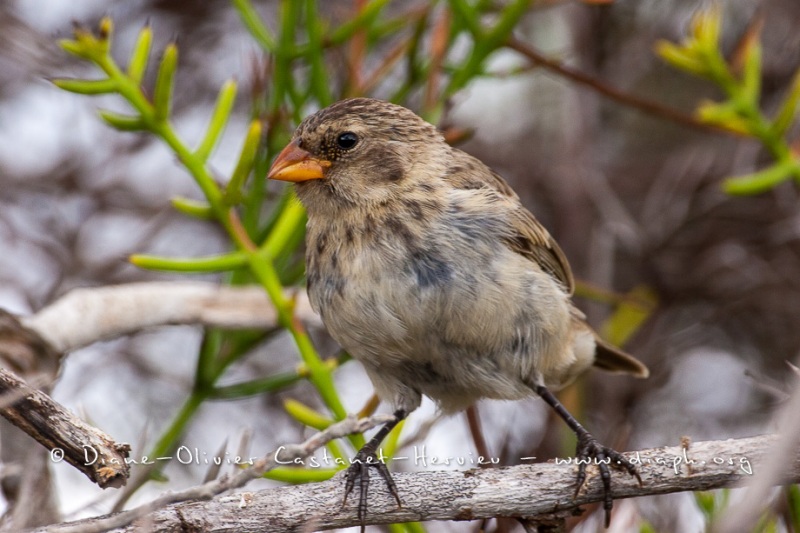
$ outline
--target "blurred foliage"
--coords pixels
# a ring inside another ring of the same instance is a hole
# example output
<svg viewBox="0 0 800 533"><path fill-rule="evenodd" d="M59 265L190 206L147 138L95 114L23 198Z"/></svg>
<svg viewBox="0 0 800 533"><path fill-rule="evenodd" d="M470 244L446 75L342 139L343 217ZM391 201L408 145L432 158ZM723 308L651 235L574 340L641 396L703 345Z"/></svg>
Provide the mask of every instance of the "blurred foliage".
<svg viewBox="0 0 800 533"><path fill-rule="evenodd" d="M751 531L761 533L770 533L780 531L800 531L800 488L796 485L790 485L780 489L778 496L774 501L759 517ZM700 491L695 493L695 502L703 514L709 526L707 530L714 530L713 525L718 523L732 504L731 492L730 488L712 491Z"/></svg>
<svg viewBox="0 0 800 533"><path fill-rule="evenodd" d="M692 21L690 35L679 45L664 41L658 43L656 50L663 59L675 67L691 74L709 79L722 90L727 99L721 102L704 101L695 112L699 120L758 140L769 152L774 160L772 165L750 174L725 179L723 189L730 194L751 195L765 192L790 179L800 184L800 154L786 137L797 115L797 107L800 100L800 70L796 73L790 88L774 117L770 118L760 108L762 70L762 47L760 42L761 20L756 18L742 38L730 61L726 59L720 46L722 12L719 3L711 8L697 12Z"/></svg>
<svg viewBox="0 0 800 533"><path fill-rule="evenodd" d="M785 488L784 492L786 500L786 507L788 512L787 523L791 526L791 530L795 532L800 531L800 486L796 485L792 485Z"/></svg>
<svg viewBox="0 0 800 533"><path fill-rule="evenodd" d="M724 128L734 133L755 139L768 151L774 161L771 165L750 174L728 178L723 183L723 191L735 195L755 195L768 191L790 179L800 185L800 147L790 139L790 130L797 117L800 100L800 69L796 72L786 94L771 118L761 109L762 49L760 38L763 23L758 15L741 38L730 59L726 59L720 45L723 12L719 3L709 8L695 12L688 37L680 45L661 40L655 50L669 64L687 73L708 79L720 88L727 99L721 102L707 101L701 103L696 111L697 118L703 122ZM779 518L775 511L766 511L753 531L776 531L789 524L794 532L800 530L800 490L795 484L784 489L786 515ZM695 493L696 502L709 524L713 524L729 505L729 490Z"/></svg>
<svg viewBox="0 0 800 533"><path fill-rule="evenodd" d="M713 523L728 506L730 498L730 489L723 489L716 491L699 491L694 494L696 503L706 519L706 523Z"/></svg>

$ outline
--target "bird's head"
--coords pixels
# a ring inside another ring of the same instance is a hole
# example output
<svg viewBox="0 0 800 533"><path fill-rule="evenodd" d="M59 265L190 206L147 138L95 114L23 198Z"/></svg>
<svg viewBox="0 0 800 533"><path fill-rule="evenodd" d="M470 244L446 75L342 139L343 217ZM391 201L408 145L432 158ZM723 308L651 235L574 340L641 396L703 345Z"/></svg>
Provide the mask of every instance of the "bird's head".
<svg viewBox="0 0 800 533"><path fill-rule="evenodd" d="M383 101L366 98L356 98L340 101L309 116L298 126L289 145L276 157L267 178L297 183L297 193L309 211L347 207L368 208L377 204L386 204L425 183L435 183L445 172L449 148L436 128L406 108Z"/></svg>

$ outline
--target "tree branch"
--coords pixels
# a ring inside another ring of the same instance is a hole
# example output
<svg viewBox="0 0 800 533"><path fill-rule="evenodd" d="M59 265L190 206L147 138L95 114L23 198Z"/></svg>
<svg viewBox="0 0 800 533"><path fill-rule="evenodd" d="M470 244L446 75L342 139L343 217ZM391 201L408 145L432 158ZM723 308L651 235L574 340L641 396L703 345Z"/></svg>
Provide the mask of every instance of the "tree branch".
<svg viewBox="0 0 800 533"><path fill-rule="evenodd" d="M538 52L528 44L513 37L506 42L508 47L524 56L532 63L548 70L577 84L588 88L608 98L621 104L670 121L698 130L731 135L736 134L729 129L699 121L694 117L679 110L664 105L660 103L625 92L602 82L576 69L569 67Z"/></svg>
<svg viewBox="0 0 800 533"><path fill-rule="evenodd" d="M13 369L25 375L34 386L47 385L54 379L61 356L35 331L22 325L13 315L0 310L0 415L29 435L50 451L51 458L58 461L65 460L83 473L102 488L123 486L126 482L129 474L129 466L126 462L130 445L116 443L106 434L84 422L41 390L37 390L9 369Z"/></svg>
<svg viewBox="0 0 800 533"><path fill-rule="evenodd" d="M426 471L394 475L404 506L398 509L383 483L377 480L370 484L370 497L367 524L384 524L409 521L446 520L470 520L501 516L530 518L539 523L556 523L577 512L579 506L602 500L601 484L595 469L590 468L589 479L577 499L572 500L576 468L573 464L546 463L505 468L476 469L465 471ZM120 526L112 531L132 532L142 527L155 532L185 530L224 531L245 529L255 532L277 532L323 530L358 525L355 497L340 511L344 483L341 474L326 482L222 495L209 500L175 503L139 519L136 523ZM775 435L695 443L687 449L680 447L658 448L626 453L627 457L639 464L643 480L642 488L627 474L616 472L613 478L613 494L616 499L685 491L706 490L743 485L767 460L776 441ZM92 527L119 515L54 526L41 530L62 533L69 531L100 531ZM795 451L791 457L786 457L783 483L800 481L800 454Z"/></svg>
<svg viewBox="0 0 800 533"><path fill-rule="evenodd" d="M130 283L130 284L73 290L36 314L22 319L24 324L44 337L59 351L64 352L86 346L101 340L115 338L155 326L183 324L195 324L233 329L270 328L277 326L277 313L261 287L228 287L206 282L170 282ZM287 289L287 297L295 300L295 316L306 324L321 325L321 320L311 308L304 289Z"/></svg>
<svg viewBox="0 0 800 533"><path fill-rule="evenodd" d="M119 444L99 430L87 424L42 392L31 388L27 384L12 373L0 368L0 414L52 452L51 459L58 461L65 460L83 473L102 488L123 486L126 482L129 474L129 466L126 461L131 447L127 444Z"/></svg>
<svg viewBox="0 0 800 533"><path fill-rule="evenodd" d="M209 499L226 491L244 486L248 482L261 476L266 472L278 466L307 458L318 449L332 440L356 433L362 433L376 426L394 420L393 415L379 414L360 419L350 416L317 433L301 444L283 446L254 462L251 466L232 476L228 476L182 491L164 494L157 499L133 509L108 516L71 523L45 527L42 531L65 533L89 533L106 531L124 527L143 517L148 524L152 519L149 514L175 502Z"/></svg>

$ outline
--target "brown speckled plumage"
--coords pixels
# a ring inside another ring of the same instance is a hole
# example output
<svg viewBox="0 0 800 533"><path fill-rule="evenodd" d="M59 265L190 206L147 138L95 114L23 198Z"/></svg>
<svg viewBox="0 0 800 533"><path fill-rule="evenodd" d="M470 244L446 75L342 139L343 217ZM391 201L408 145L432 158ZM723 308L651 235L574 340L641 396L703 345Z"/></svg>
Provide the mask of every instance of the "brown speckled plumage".
<svg viewBox="0 0 800 533"><path fill-rule="evenodd" d="M553 406L558 401L545 389L562 387L592 365L645 377L648 370L634 358L601 342L569 299L575 284L566 258L549 233L522 204L506 182L477 159L448 145L438 131L406 108L376 100L362 98L341 101L308 117L298 128L286 154L282 154L270 176L297 181L297 195L308 211L307 240L307 276L310 299L332 336L365 367L380 397L396 407L401 417L419 407L422 394L431 397L446 413L464 408L480 398L517 399L538 393ZM588 454L600 457L617 452L599 446L583 428L575 429ZM348 488L364 471L348 477Z"/></svg>
<svg viewBox="0 0 800 533"><path fill-rule="evenodd" d="M506 182L477 159L446 144L437 130L407 109L380 101L365 98L341 101L305 119L294 134L298 145L317 157L332 161L323 178L297 183L297 194L308 210L307 261L309 293L331 334L357 359L364 364L382 398L409 411L418 406L421 394L427 394L447 411L461 409L481 397L514 399L532 394L533 383L559 388L594 363L594 335L568 299L575 284L566 258L551 236L522 204ZM350 150L334 149L337 136L345 131L358 135L358 144ZM623 371L645 373L643 366L617 353Z"/></svg>

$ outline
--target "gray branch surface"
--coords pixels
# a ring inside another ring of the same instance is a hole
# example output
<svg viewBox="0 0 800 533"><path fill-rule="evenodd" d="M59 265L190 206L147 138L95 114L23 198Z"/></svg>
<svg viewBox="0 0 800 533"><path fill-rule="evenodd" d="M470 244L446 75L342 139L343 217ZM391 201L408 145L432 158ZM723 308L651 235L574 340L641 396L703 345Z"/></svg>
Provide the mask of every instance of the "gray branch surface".
<svg viewBox="0 0 800 533"><path fill-rule="evenodd" d="M24 326L13 316L0 309L0 415L29 435L50 451L52 458L65 461L74 466L102 488L124 486L128 478L129 466L126 462L131 447L127 444L117 443L108 435L86 423L47 395L46 390L37 390L11 369L32 378L32 384L44 380L51 381L56 371L61 355L35 331Z"/></svg>
<svg viewBox="0 0 800 533"><path fill-rule="evenodd" d="M254 328L266 329L278 326L277 313L263 289L257 286L229 287L207 282L170 282L131 283L111 286L74 289L34 315L21 319L25 325L38 333L59 351L66 352L106 339L110 339L137 332L149 327L182 324L200 324L231 329ZM321 320L311 308L305 289L287 288L284 294L295 301L294 315L306 324L321 326Z"/></svg>
<svg viewBox="0 0 800 533"><path fill-rule="evenodd" d="M463 471L421 471L394 475L404 506L399 509L378 475L371 481L367 524L380 524L411 521L448 520L469 520L501 516L527 518L542 524L556 524L568 516L579 512L579 506L602 500L601 484L596 468L590 467L586 484L577 499L573 500L576 465L547 463L501 468L478 469ZM131 532L144 528L149 531L244 531L261 532L314 531L358 525L355 497L351 497L346 508L340 510L344 483L341 473L330 481L249 492L227 493L205 501L189 501L172 504L140 518L132 524L113 530ZM768 435L749 438L692 443L687 447L670 447L650 449L625 454L639 466L643 481L641 488L627 473L613 471L613 494L615 499L688 491L705 490L746 485L753 475L769 460L777 437ZM800 454L796 451L784 460L784 483L800 481ZM77 531L84 527L90 530L94 521L109 519L101 517L48 528L42 531L63 531L64 525Z"/></svg>
<svg viewBox="0 0 800 533"><path fill-rule="evenodd" d="M124 486L129 476L129 466L127 462L130 446L124 443L119 444L102 432L86 423L42 392L31 388L27 384L12 373L0 368L0 403L8 403L8 405L0 405L0 414L16 426L32 437L51 452L51 457L57 460L65 460L102 488Z"/></svg>

